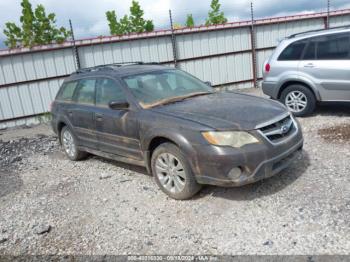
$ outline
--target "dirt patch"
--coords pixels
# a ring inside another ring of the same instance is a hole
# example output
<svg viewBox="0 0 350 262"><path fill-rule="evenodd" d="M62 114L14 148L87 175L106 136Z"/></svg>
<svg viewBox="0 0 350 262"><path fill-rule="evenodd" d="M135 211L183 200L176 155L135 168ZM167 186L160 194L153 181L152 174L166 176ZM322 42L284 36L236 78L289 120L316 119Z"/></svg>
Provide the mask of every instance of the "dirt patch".
<svg viewBox="0 0 350 262"><path fill-rule="evenodd" d="M332 142L350 142L350 124L341 124L343 125L339 125L321 129L319 129L318 133L321 137L327 141Z"/></svg>

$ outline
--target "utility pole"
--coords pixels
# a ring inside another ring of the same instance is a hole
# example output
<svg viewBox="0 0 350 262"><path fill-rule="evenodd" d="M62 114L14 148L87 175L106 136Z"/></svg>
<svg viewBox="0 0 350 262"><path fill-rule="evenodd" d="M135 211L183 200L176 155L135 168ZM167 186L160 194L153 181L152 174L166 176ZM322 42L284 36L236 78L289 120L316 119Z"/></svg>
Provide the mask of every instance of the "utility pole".
<svg viewBox="0 0 350 262"><path fill-rule="evenodd" d="M79 56L78 49L76 45L75 40L73 28L72 23L70 18L69 20L70 28L72 41L73 43L73 51L76 63L76 68L77 70L81 69L80 59Z"/></svg>
<svg viewBox="0 0 350 262"><path fill-rule="evenodd" d="M174 66L177 67L177 52L176 41L176 37L174 31L172 16L172 13L170 9L169 10L169 15L171 30L171 36L173 52L173 56Z"/></svg>
<svg viewBox="0 0 350 262"><path fill-rule="evenodd" d="M255 30L254 23L255 25L254 17L254 13L253 2L251 2L251 29L250 27L251 39L252 57L252 63L253 75L254 87L257 88L258 88L257 79L257 67L256 62L257 64L256 53L256 43Z"/></svg>
<svg viewBox="0 0 350 262"><path fill-rule="evenodd" d="M330 0L327 0L327 29L331 28L330 27Z"/></svg>

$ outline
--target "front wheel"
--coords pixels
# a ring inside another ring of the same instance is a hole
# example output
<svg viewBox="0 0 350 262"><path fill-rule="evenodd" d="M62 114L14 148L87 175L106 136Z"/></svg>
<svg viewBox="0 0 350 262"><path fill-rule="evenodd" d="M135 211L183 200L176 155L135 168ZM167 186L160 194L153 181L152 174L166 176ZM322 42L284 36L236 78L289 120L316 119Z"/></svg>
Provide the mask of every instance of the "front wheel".
<svg viewBox="0 0 350 262"><path fill-rule="evenodd" d="M188 199L195 195L202 187L197 182L190 167L188 162L178 147L173 144L169 143L165 143L158 146L152 155L151 165L152 167L152 172L156 182L162 191L172 198L179 200L183 200Z"/></svg>
<svg viewBox="0 0 350 262"><path fill-rule="evenodd" d="M312 113L314 110L316 106L316 99L314 95L311 90L304 86L300 85L291 85L286 88L282 93L280 98L280 102L287 106L287 107L294 115L299 117L306 116Z"/></svg>

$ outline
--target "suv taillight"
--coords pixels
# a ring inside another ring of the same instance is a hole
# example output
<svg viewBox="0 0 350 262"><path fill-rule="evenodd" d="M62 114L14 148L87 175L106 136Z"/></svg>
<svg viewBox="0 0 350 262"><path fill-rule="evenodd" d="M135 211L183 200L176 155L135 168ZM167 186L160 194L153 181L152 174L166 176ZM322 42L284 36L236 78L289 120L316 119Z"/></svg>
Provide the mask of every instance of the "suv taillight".
<svg viewBox="0 0 350 262"><path fill-rule="evenodd" d="M49 112L52 112L53 104L55 102L51 102L49 105Z"/></svg>
<svg viewBox="0 0 350 262"><path fill-rule="evenodd" d="M269 63L266 63L265 66L265 71L266 73L270 72L271 67Z"/></svg>

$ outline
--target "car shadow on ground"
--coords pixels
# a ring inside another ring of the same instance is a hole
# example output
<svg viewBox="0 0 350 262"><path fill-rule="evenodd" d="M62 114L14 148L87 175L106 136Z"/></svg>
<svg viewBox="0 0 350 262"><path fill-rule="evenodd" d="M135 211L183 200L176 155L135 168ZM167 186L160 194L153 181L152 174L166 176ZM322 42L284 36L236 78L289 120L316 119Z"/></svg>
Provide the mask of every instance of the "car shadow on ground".
<svg viewBox="0 0 350 262"><path fill-rule="evenodd" d="M313 114L313 115L332 116L350 116L350 102L338 103L340 102L334 103L336 102L329 102L325 103L322 103L318 105Z"/></svg>
<svg viewBox="0 0 350 262"><path fill-rule="evenodd" d="M1 198L11 193L18 191L23 186L23 182L19 175L19 174L11 172L4 171L0 171L0 198Z"/></svg>
<svg viewBox="0 0 350 262"><path fill-rule="evenodd" d="M263 180L257 182L252 184L240 187L229 188L225 188L212 186L207 186L203 188L201 193L197 195L194 199L202 198L209 196L222 198L230 200L239 201L247 201L278 193L280 191L285 189L296 181L300 177L305 173L310 164L310 160L307 152L304 150L302 155L291 164L288 168L284 170L280 173L270 178Z"/></svg>

